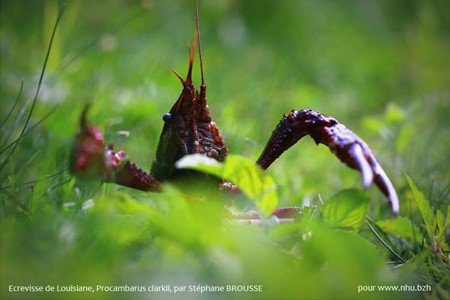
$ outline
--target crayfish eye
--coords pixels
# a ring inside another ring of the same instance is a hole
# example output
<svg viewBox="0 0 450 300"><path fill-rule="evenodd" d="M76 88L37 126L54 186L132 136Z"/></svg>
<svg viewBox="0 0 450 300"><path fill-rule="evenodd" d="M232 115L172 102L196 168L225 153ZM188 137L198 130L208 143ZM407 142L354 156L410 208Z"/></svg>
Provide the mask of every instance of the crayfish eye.
<svg viewBox="0 0 450 300"><path fill-rule="evenodd" d="M165 113L163 116L163 121L167 123L172 123L173 119L172 114L170 113Z"/></svg>

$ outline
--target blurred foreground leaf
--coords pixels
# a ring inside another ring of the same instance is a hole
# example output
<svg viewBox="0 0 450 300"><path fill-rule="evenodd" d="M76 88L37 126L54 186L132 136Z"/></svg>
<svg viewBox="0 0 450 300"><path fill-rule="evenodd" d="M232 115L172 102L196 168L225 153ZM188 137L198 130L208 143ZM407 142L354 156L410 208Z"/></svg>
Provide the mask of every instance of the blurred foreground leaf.
<svg viewBox="0 0 450 300"><path fill-rule="evenodd" d="M243 157L235 155L228 155L225 163L219 163L215 160L196 154L186 156L179 160L176 165L179 168L187 168L192 169L213 175L236 184L256 205L263 215L268 216L278 206L278 197L276 191L276 186L273 180L268 174L264 172L252 161Z"/></svg>

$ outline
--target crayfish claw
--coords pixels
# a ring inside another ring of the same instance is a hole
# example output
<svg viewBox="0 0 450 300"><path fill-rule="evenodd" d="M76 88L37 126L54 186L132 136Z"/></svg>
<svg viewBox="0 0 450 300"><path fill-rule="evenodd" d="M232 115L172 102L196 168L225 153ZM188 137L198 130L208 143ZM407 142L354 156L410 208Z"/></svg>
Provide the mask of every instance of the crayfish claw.
<svg viewBox="0 0 450 300"><path fill-rule="evenodd" d="M397 194L390 180L375 157L368 145L359 137L350 130L346 128L341 124L333 125L343 127L339 130L332 130L328 127L324 127L320 134L320 142L328 146L336 155L339 159L350 167L358 170L361 172L362 180L362 187L365 189L369 188L372 183L374 183L386 197L391 207L393 215L398 215L399 211L399 202ZM317 131L313 132L313 138L319 139Z"/></svg>
<svg viewBox="0 0 450 300"><path fill-rule="evenodd" d="M374 182L375 184L386 197L391 207L392 211L394 215L398 215L399 211L399 202L397 194L390 180L376 159L367 145L358 138L362 144L363 142L365 146L362 146L357 142L349 148L349 153L353 158L362 174L362 186L366 189Z"/></svg>
<svg viewBox="0 0 450 300"><path fill-rule="evenodd" d="M89 105L86 105L83 109L80 119L79 131L75 138L71 151L69 166L70 172L74 175L81 178L91 179L102 178L107 171L107 161L104 155L105 141L101 131L96 127L89 124L87 120L87 114L89 109Z"/></svg>
<svg viewBox="0 0 450 300"><path fill-rule="evenodd" d="M399 213L400 206L399 201L397 194L393 185L384 171L378 163L378 167L375 176L374 181L377 186L386 197L387 198L392 210L393 215L398 215Z"/></svg>
<svg viewBox="0 0 450 300"><path fill-rule="evenodd" d="M366 189L372 184L374 176L374 172L373 170L367 161L366 157L364 155L362 147L357 143L354 143L348 150L349 154L357 165L357 167L360 171L362 175L362 185L364 189Z"/></svg>
<svg viewBox="0 0 450 300"><path fill-rule="evenodd" d="M72 147L69 164L69 169L72 174L78 178L108 182L113 182L128 187L146 191L159 191L161 188L159 181L126 158L125 152L121 150L115 151L112 144L106 146L104 138L102 133L98 127L89 124L87 116L89 105L85 105L80 118L80 127Z"/></svg>
<svg viewBox="0 0 450 300"><path fill-rule="evenodd" d="M268 168L281 154L292 146L305 136L308 135L318 144L323 144L329 147L332 152L344 163L349 167L360 171L362 176L362 186L366 189L374 182L388 200L394 215L399 214L399 200L393 185L384 171L381 167L367 144L349 129L335 119L310 109L304 109L299 111L293 110L288 115L284 115L273 132L265 148L256 163L264 170Z"/></svg>

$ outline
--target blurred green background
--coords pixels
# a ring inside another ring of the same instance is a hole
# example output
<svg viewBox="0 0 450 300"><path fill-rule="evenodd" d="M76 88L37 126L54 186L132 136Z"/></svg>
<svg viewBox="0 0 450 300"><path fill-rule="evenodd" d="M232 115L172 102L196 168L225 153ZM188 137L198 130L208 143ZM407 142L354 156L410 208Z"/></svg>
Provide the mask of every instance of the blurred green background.
<svg viewBox="0 0 450 300"><path fill-rule="evenodd" d="M98 185L79 187L67 172L68 155L83 105L92 102L89 118L104 131L107 139L145 169L150 168L162 126L162 116L178 97L182 88L170 69L186 74L188 60L186 44L192 41L195 25L195 1L23 1L1 0L1 137L2 295L7 280L36 282L43 281L135 283L148 276L161 283L170 278L220 282L236 278L275 287L272 296L301 280L304 294L320 297L333 296L336 286L344 286L336 277L340 270L379 258L374 253L351 257L332 267L322 292L319 280L324 273L314 273L327 249L343 247L355 236L344 236L333 244L310 244L304 247L301 257L317 253L310 264L296 262L305 269L292 273L301 278L283 275L284 267L292 264L285 252L271 254L273 246L257 228L242 228L211 242L211 233L223 232L213 221L211 232L198 233L207 240L190 245L188 233L183 247L164 238L171 235L163 230L161 236L152 232L148 240L140 235L149 222L115 212L117 207L106 200L132 197L140 203L169 200L174 195L148 196ZM310 108L335 117L368 143L398 190L405 213L411 208L411 195L404 173L410 175L435 209L446 211L449 203L450 179L448 168L450 156L450 3L446 1L258 1L218 0L200 2L200 30L210 110L231 152L256 160L280 118L292 109ZM321 204L340 190L359 186L360 176L334 158L326 147L316 147L311 139L305 138L270 168L269 173L277 181L281 205ZM10 145L20 134L34 95L55 20L64 2L66 8L54 41L44 79L29 127L33 127L12 154ZM370 216L375 219L389 218L389 212L382 194L372 187ZM367 265L363 276L346 270L343 281L385 282ZM99 208L87 219L81 205L91 198ZM169 217L173 226L184 226L178 217ZM238 249L239 241L248 241L248 249ZM399 282L414 278L408 270ZM117 133L122 130L130 131L127 139ZM193 76L199 82L198 63ZM184 213L189 214L196 210L189 206ZM332 233L319 229L318 235ZM208 219L198 224L209 226ZM7 118L18 97L17 105ZM350 295L340 290L337 295ZM176 240L183 235L174 233ZM161 268L160 276L153 274Z"/></svg>

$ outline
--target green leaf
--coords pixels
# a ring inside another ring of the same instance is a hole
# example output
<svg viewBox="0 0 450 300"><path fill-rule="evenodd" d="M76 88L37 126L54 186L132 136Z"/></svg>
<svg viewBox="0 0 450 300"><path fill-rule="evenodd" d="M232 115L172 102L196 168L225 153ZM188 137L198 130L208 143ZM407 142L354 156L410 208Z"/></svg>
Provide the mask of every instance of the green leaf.
<svg viewBox="0 0 450 300"><path fill-rule="evenodd" d="M423 240L423 236L419 230L412 224L410 220L402 216L397 216L399 217L390 219L378 221L376 224L385 232L395 234L411 241L419 242L419 243Z"/></svg>
<svg viewBox="0 0 450 300"><path fill-rule="evenodd" d="M444 226L444 228L448 228L446 227L450 226L450 204L448 207L447 205L447 209L446 220Z"/></svg>
<svg viewBox="0 0 450 300"><path fill-rule="evenodd" d="M331 198L326 204L323 209L323 215L325 222L333 226L351 228L355 229L360 227L369 209L369 197L363 191L356 189L348 189L340 192Z"/></svg>
<svg viewBox="0 0 450 300"><path fill-rule="evenodd" d="M437 242L442 249L448 249L448 245L447 245L445 237L446 237L446 231L449 224L449 216L447 213L447 218L444 222L444 217L441 211L439 209L436 211L436 215L437 233ZM447 209L450 210L449 206Z"/></svg>
<svg viewBox="0 0 450 300"><path fill-rule="evenodd" d="M243 157L235 155L228 155L224 163L218 163L216 160L197 154L185 156L176 163L177 168L188 168L214 175L231 182L239 187L241 191L249 197L256 205L263 215L268 216L278 206L278 196L276 190L276 184L270 176L262 170L252 161Z"/></svg>
<svg viewBox="0 0 450 300"><path fill-rule="evenodd" d="M412 180L407 174L406 177L412 191L414 199L418 207L425 224L425 228L429 237L430 240L433 240L434 236L434 225L433 227L434 219L434 214L429 203L418 189L417 187Z"/></svg>
<svg viewBox="0 0 450 300"><path fill-rule="evenodd" d="M436 212L435 222L436 222L437 227L440 233L444 228L444 217L441 211L438 209Z"/></svg>

